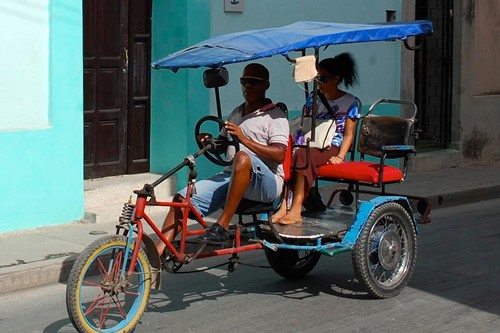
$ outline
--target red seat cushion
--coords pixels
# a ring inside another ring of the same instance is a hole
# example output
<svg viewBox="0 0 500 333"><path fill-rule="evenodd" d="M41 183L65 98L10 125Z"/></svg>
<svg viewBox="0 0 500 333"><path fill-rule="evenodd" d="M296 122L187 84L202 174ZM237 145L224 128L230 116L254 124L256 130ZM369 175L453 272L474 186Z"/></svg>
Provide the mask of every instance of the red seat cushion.
<svg viewBox="0 0 500 333"><path fill-rule="evenodd" d="M380 164L369 162L345 162L340 164L333 164L320 166L318 173L318 177L341 179L348 181L373 183L371 184L377 184L379 179ZM385 165L383 173L383 183L388 183L403 181L403 176L402 172L399 168L387 165Z"/></svg>

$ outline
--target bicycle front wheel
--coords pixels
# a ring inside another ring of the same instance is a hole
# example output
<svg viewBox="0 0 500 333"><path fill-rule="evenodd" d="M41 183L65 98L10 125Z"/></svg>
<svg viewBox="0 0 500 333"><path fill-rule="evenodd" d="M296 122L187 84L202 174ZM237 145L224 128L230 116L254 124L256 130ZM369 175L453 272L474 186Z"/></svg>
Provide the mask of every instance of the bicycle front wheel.
<svg viewBox="0 0 500 333"><path fill-rule="evenodd" d="M133 247L127 252L127 240L125 236L114 235L99 239L90 244L79 256L73 266L68 280L66 294L66 304L69 317L76 329L80 332L132 332L139 321L146 308L151 288L150 264L144 251L140 249L134 273L130 276L126 275L131 261Z"/></svg>

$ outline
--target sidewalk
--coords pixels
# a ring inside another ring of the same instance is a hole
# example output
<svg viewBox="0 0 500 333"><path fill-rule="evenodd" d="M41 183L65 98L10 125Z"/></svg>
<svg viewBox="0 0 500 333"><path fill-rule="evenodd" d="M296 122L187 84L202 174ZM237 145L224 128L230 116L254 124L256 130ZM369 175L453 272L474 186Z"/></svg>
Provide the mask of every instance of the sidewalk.
<svg viewBox="0 0 500 333"><path fill-rule="evenodd" d="M0 294L60 282L65 282L76 256L91 242L105 235L115 234L114 222L94 223L74 223L32 230L0 234ZM410 174L404 183L391 185L387 188L388 192L427 197L431 200L433 209L466 203L496 198L500 198L500 164L483 166L466 166L458 168L452 168L418 174ZM335 184L321 187L324 201L327 201L329 193ZM152 217L160 225L164 214L155 212ZM120 211L116 211L116 216L119 217Z"/></svg>

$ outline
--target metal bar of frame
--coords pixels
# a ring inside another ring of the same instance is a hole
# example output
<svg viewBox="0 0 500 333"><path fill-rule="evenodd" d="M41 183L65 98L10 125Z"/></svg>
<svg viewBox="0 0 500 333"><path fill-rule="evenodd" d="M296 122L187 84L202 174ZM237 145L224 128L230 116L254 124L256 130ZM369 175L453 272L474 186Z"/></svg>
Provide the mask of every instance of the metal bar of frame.
<svg viewBox="0 0 500 333"><path fill-rule="evenodd" d="M318 106L317 100L318 96L317 88L317 84L316 80L313 80L313 94L312 99L311 128L311 141L315 141L315 136L316 118ZM316 67L318 63L319 53L319 48L315 48L315 49Z"/></svg>

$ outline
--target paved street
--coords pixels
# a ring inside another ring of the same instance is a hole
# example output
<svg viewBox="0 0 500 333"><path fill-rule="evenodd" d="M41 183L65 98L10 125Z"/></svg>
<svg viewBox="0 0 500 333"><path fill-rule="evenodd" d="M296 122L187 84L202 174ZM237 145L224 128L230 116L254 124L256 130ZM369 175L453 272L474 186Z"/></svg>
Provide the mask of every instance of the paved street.
<svg viewBox="0 0 500 333"><path fill-rule="evenodd" d="M355 281L349 252L334 258L322 257L319 264L307 278L299 281L284 281L270 269L242 266L234 273L228 274L226 270L219 268L196 274L163 275L162 291L153 291L149 303L149 308L135 332L256 332L312 331L319 332L451 332L494 332L500 323L500 287L498 278L500 274L500 199L493 200L434 210L432 224L422 226L419 238L419 250L416 269L408 287L397 297L385 300L368 299ZM74 332L65 310L65 284L57 284L0 296L0 320L4 332ZM252 252L241 255L242 263L268 266L261 252ZM192 269L206 265L210 266L225 261L221 259L209 259L187 268Z"/></svg>

